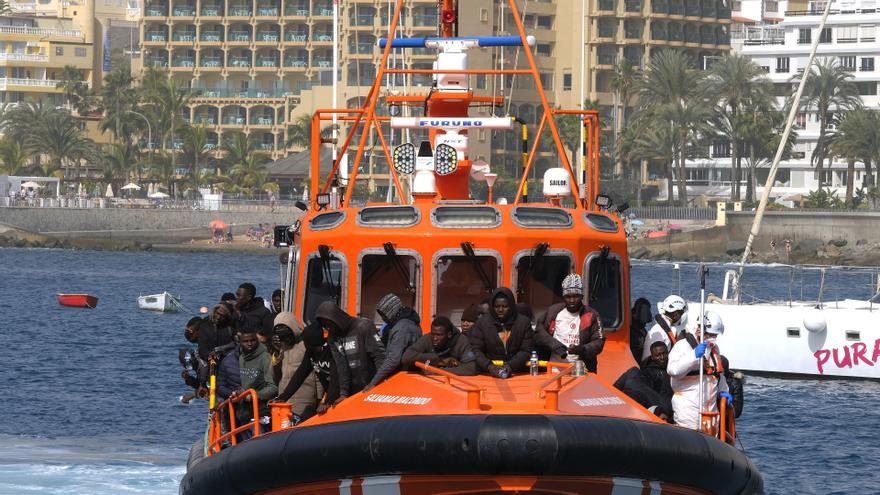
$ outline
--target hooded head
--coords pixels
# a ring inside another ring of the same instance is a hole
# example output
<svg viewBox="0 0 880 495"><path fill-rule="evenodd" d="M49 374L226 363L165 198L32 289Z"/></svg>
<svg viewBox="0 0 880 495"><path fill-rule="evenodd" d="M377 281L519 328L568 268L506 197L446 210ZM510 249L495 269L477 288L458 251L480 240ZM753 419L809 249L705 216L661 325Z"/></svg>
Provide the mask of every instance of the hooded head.
<svg viewBox="0 0 880 495"><path fill-rule="evenodd" d="M344 311L331 299L320 304L317 309L315 316L318 321L332 333L336 335L347 335L352 319L353 318Z"/></svg>
<svg viewBox="0 0 880 495"><path fill-rule="evenodd" d="M514 295L510 289L503 287L495 290L490 297L490 307L489 314L497 324L505 328L512 326L518 315L516 308L516 303Z"/></svg>
<svg viewBox="0 0 880 495"><path fill-rule="evenodd" d="M393 325L398 319L403 308L403 304L400 298L395 293L389 293L381 298L377 304L376 309L382 319L387 323Z"/></svg>
<svg viewBox="0 0 880 495"><path fill-rule="evenodd" d="M282 339L288 338L292 335L295 340L298 340L302 334L302 329L295 316L292 312L281 312L274 318L274 332Z"/></svg>

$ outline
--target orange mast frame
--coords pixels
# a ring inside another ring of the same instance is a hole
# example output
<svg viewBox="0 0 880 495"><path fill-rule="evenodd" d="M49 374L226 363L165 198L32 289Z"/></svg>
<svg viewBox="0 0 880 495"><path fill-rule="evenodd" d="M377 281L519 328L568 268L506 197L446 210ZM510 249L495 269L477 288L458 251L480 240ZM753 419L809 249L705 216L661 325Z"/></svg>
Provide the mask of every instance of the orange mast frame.
<svg viewBox="0 0 880 495"><path fill-rule="evenodd" d="M489 69L467 70L429 69L392 69L387 67L400 15L407 0L397 0L388 33L388 42L384 48L376 77L361 109L321 109L315 112L312 118L311 145L311 179L310 198L313 208L317 208L317 195L327 192L338 173L340 165L358 129L362 128L349 180L350 185L356 182L360 163L364 154L368 136L374 127L389 167L399 198L405 198L399 176L392 165L392 157L380 127L380 122L388 121L388 117L378 117L376 111L382 82L386 74L476 74L497 75L512 74L531 75L541 102L544 112L518 188L515 203L519 202L544 129L548 126L561 163L572 179L570 183L574 198L581 198L576 184L585 183L586 193L582 201L575 201L577 209L596 209L591 200L598 193L599 171L599 130L598 113L593 111L553 109L546 98L534 56L529 47L519 10L514 0L507 0L528 63L529 69ZM585 176L582 181L578 179L563 145L554 116L560 114L582 115L587 137L583 152L586 159ZM320 145L326 141L321 137L321 122L332 119L334 114L342 116L336 119L353 123L324 184L320 185ZM452 37L457 35L457 0L443 0L440 13L440 37ZM350 204L354 187L348 187L343 204Z"/></svg>

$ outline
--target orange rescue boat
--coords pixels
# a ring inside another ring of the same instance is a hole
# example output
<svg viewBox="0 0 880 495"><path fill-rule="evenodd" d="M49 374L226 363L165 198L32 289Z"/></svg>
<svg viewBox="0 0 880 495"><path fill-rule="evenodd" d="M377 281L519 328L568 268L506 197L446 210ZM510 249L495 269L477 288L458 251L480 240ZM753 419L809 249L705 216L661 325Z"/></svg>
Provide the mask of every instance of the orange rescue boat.
<svg viewBox="0 0 880 495"><path fill-rule="evenodd" d="M98 302L97 296L86 294L57 294L57 299L60 305L70 307L86 308L93 309L97 306Z"/></svg>
<svg viewBox="0 0 880 495"><path fill-rule="evenodd" d="M445 315L458 324L463 311L498 287L507 286L538 315L562 299L561 280L572 271L582 275L588 304L600 313L607 341L598 361L598 373L582 373L577 365L543 363L542 373L501 379L486 376L460 377L427 365L398 373L369 391L355 394L325 413L291 427L288 405L273 405L272 433L260 434L252 423L237 426L233 406L244 394L213 409L207 444L194 446L180 489L181 495L224 494L298 495L377 494L617 494L747 494L763 492L763 478L748 457L734 447L736 433L731 409L704 416L705 432L668 425L610 384L636 364L629 349L630 294L626 236L619 217L599 193L599 121L597 112L553 109L546 98L516 1L505 0L519 35L510 37L459 36L457 1L441 0L437 38L394 38L405 0L397 0L374 85L361 108L318 110L312 117L310 209L289 229L285 306L307 324L313 322L318 304L332 299L348 312L378 321L375 305L384 294L396 293L422 316L424 332L434 316ZM488 105L502 105L503 99L473 95L468 76L472 74L519 74L532 79L543 108L531 148L523 129L523 169L516 194L503 204L492 201L492 174L471 172L467 134L477 129L508 132L523 119L479 114ZM392 166L395 202L355 206L352 187L345 189L339 170L349 156L351 185L355 184L370 139ZM521 46L529 69L515 70L468 69L467 51L500 46ZM434 84L427 94L384 97L393 110L379 114L380 85L388 74L433 74ZM584 129L582 172L574 172L553 119L560 114L576 115ZM551 135L561 167L546 170L541 195L528 194L527 181L545 129ZM387 62L392 49L431 48L439 53L433 69L389 69ZM328 177L321 183L319 163L321 147L330 143L321 124L335 119L347 134ZM388 148L385 135L398 128L425 131L425 141ZM473 177L488 179L488 201L472 199L468 189ZM249 429L252 439L239 443L235 434ZM257 417L256 392L249 394Z"/></svg>

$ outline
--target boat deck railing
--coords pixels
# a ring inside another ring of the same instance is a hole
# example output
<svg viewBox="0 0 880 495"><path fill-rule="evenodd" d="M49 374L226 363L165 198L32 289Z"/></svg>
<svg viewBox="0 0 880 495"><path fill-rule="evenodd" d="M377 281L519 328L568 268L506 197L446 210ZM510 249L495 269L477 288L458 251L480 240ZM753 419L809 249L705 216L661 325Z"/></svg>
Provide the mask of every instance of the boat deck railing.
<svg viewBox="0 0 880 495"><path fill-rule="evenodd" d="M251 428L254 437L260 437L259 418L259 405L257 393L253 388L248 390L219 404L211 413L207 446L207 455L210 456L220 451L224 443L228 441L234 447L238 442L238 435ZM240 426L236 426L235 405L250 397L253 410L252 415L253 421ZM222 417L224 409L228 410L229 423L228 432L223 433Z"/></svg>

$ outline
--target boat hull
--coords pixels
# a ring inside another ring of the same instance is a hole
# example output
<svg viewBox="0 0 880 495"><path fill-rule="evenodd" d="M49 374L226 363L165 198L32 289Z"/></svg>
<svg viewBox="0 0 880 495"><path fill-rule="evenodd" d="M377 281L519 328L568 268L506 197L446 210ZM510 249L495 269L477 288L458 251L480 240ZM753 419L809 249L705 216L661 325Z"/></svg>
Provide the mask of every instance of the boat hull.
<svg viewBox="0 0 880 495"><path fill-rule="evenodd" d="M179 488L181 495L342 493L352 486L376 483L397 486L400 494L517 492L522 493L610 493L617 483L622 486L657 488L657 493L701 493L740 494L763 493L763 479L751 461L741 452L715 439L694 431L663 424L608 417L522 414L475 415L397 416L297 427L250 440L213 456L191 462Z"/></svg>
<svg viewBox="0 0 880 495"><path fill-rule="evenodd" d="M177 307L174 303L174 299L172 295L167 293L143 296L138 297L138 305L140 309L149 311L162 312L172 312L177 311Z"/></svg>
<svg viewBox="0 0 880 495"><path fill-rule="evenodd" d="M98 298L95 296L87 294L58 294L57 299L60 305L68 307L72 307L94 309L98 303Z"/></svg>
<svg viewBox="0 0 880 495"><path fill-rule="evenodd" d="M721 351L728 358L733 369L763 374L821 378L847 378L880 380L880 308L857 301L842 301L838 304L828 302L821 311L805 304L792 306L769 304L737 305L714 303L706 305L706 309L717 312L724 322L725 330L718 340ZM805 327L805 319L824 320L826 329L822 331L811 331ZM691 308L699 307L699 303L688 303Z"/></svg>

